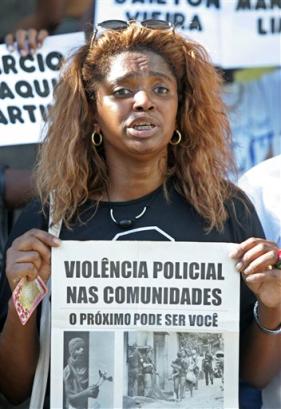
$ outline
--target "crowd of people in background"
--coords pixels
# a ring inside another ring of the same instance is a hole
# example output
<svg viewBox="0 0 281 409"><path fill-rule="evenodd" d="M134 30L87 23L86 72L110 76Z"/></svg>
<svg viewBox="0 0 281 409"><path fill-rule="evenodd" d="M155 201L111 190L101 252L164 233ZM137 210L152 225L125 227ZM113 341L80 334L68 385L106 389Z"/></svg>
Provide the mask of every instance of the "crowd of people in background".
<svg viewBox="0 0 281 409"><path fill-rule="evenodd" d="M194 391L200 391L200 388L210 386L214 384L214 379L219 379L221 390L223 390L224 368L224 355L222 351L216 351L212 353L208 350L199 352L195 349L198 345L194 345L193 349L179 348L176 358L170 364L171 372L168 380L172 382L173 395L172 399L169 392L163 393L159 396L159 381L156 377L160 375L157 371L156 363L153 358L154 352L152 347L148 346L145 347L134 344L128 347L128 396L133 397L138 396L171 400L178 402L193 396Z"/></svg>
<svg viewBox="0 0 281 409"><path fill-rule="evenodd" d="M222 351L214 353L207 351L199 353L195 348L191 352L181 348L177 353L176 359L171 363L172 371L171 379L173 380L174 388L174 396L176 401L180 402L187 396L193 397L193 391L200 390L200 386L203 387L203 383L199 382L199 380L203 382L206 387L214 384L214 378L220 378L221 382L221 390L223 390L224 368L224 355Z"/></svg>

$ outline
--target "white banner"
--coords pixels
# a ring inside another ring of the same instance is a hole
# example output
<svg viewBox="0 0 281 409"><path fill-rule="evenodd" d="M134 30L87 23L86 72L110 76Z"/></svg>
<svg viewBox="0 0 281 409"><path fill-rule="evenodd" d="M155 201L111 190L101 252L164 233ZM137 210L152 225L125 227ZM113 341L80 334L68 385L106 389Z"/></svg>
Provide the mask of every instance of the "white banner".
<svg viewBox="0 0 281 409"><path fill-rule="evenodd" d="M206 401L211 409L238 408L239 316L239 274L235 271L234 262L228 256L233 244L223 243L153 242L63 241L61 247L52 250L52 317L51 408L128 408L138 404L143 408L174 408L175 401L181 402L180 407L206 408Z"/></svg>
<svg viewBox="0 0 281 409"><path fill-rule="evenodd" d="M275 0L101 0L96 0L95 23L110 19L133 20L158 19L167 20L177 26L179 30L192 39L202 44L207 50L211 56L213 63L224 68L235 68L261 66L281 65L281 0Z"/></svg>
<svg viewBox="0 0 281 409"><path fill-rule="evenodd" d="M1 103L0 110L0 146L31 143L37 143L40 139L41 134L48 107L52 103L53 95L53 90L58 79L60 62L84 43L84 33L68 34L48 37L45 41L43 47L36 52L36 54L25 57L21 57L18 52L10 53L7 49L5 45L0 45L0 99Z"/></svg>

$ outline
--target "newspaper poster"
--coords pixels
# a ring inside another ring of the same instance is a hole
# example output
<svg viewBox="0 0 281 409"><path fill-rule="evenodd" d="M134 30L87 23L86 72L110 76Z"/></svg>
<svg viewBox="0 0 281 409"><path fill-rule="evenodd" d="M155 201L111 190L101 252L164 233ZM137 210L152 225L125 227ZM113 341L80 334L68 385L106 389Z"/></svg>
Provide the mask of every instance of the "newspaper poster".
<svg viewBox="0 0 281 409"><path fill-rule="evenodd" d="M51 408L56 409L106 409L149 408L238 409L238 389L240 277L228 255L235 244L224 243L122 241L62 241L62 245L52 250L52 297L51 394Z"/></svg>

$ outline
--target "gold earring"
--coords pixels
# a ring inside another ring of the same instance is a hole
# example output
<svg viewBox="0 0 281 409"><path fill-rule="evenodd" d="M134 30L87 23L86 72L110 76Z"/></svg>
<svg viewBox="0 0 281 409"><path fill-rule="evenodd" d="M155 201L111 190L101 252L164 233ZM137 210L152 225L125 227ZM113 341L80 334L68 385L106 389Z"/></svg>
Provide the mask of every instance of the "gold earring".
<svg viewBox="0 0 281 409"><path fill-rule="evenodd" d="M95 147L99 147L102 143L103 142L103 138L102 134L95 131L94 131L91 136L91 138L92 142ZM98 138L98 140L96 140L96 135Z"/></svg>
<svg viewBox="0 0 281 409"><path fill-rule="evenodd" d="M170 144L173 145L177 145L181 142L182 136L180 131L179 130L175 130L175 132L177 135L177 139L173 140L173 137L170 141Z"/></svg>

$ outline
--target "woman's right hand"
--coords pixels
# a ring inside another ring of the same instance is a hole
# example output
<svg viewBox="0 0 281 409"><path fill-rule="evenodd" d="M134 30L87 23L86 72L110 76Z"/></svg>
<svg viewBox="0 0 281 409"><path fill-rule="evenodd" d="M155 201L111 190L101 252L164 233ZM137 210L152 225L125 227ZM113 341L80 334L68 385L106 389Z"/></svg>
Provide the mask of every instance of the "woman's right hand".
<svg viewBox="0 0 281 409"><path fill-rule="evenodd" d="M60 244L60 240L54 236L42 230L37 229L33 229L28 231L14 240L10 248L8 249L6 259L6 275L12 292L20 279L24 277L28 278L28 280L33 280L39 275L46 283L50 276L51 270L50 266L51 252L51 247L58 247Z"/></svg>

